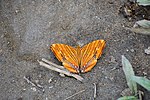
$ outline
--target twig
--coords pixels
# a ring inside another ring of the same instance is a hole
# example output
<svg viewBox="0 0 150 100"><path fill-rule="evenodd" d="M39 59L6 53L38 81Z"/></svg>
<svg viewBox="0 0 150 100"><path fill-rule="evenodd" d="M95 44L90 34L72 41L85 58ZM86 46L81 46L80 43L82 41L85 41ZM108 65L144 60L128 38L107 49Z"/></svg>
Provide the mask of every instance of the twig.
<svg viewBox="0 0 150 100"><path fill-rule="evenodd" d="M36 84L32 82L25 76L24 77L24 78L27 82L28 83L32 85L32 86L36 86Z"/></svg>
<svg viewBox="0 0 150 100"><path fill-rule="evenodd" d="M35 83L31 81L30 82L30 78L29 80L25 75L24 78L27 82L28 83L32 85L33 86L37 86L38 88L42 88L44 87L39 84Z"/></svg>
<svg viewBox="0 0 150 100"><path fill-rule="evenodd" d="M76 74L71 73L68 71L61 69L58 68L58 64L57 67L55 65L51 66L47 64L42 61L38 61L40 65L52 70L66 75L69 76L71 76L75 78L80 81L83 81L83 78L80 76Z"/></svg>
<svg viewBox="0 0 150 100"><path fill-rule="evenodd" d="M67 100L78 94L79 94L85 91L86 90L82 90L70 96L63 100Z"/></svg>
<svg viewBox="0 0 150 100"><path fill-rule="evenodd" d="M43 61L49 64L61 69L65 69L64 68L63 66L60 66L47 60L43 58L42 57L42 61Z"/></svg>
<svg viewBox="0 0 150 100"><path fill-rule="evenodd" d="M143 92L139 90L139 100L142 100L142 96L144 96L144 93Z"/></svg>
<svg viewBox="0 0 150 100"><path fill-rule="evenodd" d="M96 83L92 83L94 84L94 100L96 98L96 94L97 90L96 87Z"/></svg>

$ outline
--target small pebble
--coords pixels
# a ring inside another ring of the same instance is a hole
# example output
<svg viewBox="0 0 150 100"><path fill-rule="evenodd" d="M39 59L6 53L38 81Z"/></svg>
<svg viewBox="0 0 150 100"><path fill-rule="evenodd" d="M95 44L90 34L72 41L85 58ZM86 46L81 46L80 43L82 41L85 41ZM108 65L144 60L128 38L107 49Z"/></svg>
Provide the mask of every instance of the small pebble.
<svg viewBox="0 0 150 100"><path fill-rule="evenodd" d="M35 80L35 83L39 83L39 80Z"/></svg>
<svg viewBox="0 0 150 100"><path fill-rule="evenodd" d="M18 9L14 11L17 13L20 11Z"/></svg>
<svg viewBox="0 0 150 100"><path fill-rule="evenodd" d="M49 89L53 88L53 86L50 86Z"/></svg>
<svg viewBox="0 0 150 100"><path fill-rule="evenodd" d="M40 78L43 76L40 74L37 76Z"/></svg>
<svg viewBox="0 0 150 100"><path fill-rule="evenodd" d="M30 88L34 91L36 91L36 88L34 87Z"/></svg>
<svg viewBox="0 0 150 100"><path fill-rule="evenodd" d="M23 90L24 91L26 91L25 87Z"/></svg>
<svg viewBox="0 0 150 100"><path fill-rule="evenodd" d="M52 78L51 77L48 81L48 83L51 83L52 82Z"/></svg>
<svg viewBox="0 0 150 100"><path fill-rule="evenodd" d="M145 72L142 73L145 75L147 75L147 73Z"/></svg>
<svg viewBox="0 0 150 100"><path fill-rule="evenodd" d="M115 63L116 61L115 57L114 56L110 56L110 61L111 63Z"/></svg>
<svg viewBox="0 0 150 100"><path fill-rule="evenodd" d="M145 53L148 54L150 54L150 48L149 46L146 50L145 48Z"/></svg>
<svg viewBox="0 0 150 100"><path fill-rule="evenodd" d="M134 49L129 50L132 52L134 52Z"/></svg>
<svg viewBox="0 0 150 100"><path fill-rule="evenodd" d="M65 77L65 75L61 73L59 74L61 77Z"/></svg>

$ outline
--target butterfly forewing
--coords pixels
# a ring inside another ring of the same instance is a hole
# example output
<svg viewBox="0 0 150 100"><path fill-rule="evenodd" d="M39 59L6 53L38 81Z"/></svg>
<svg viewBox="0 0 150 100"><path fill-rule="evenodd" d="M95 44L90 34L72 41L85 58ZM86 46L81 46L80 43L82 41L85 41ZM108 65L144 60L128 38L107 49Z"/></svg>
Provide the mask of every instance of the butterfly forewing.
<svg viewBox="0 0 150 100"><path fill-rule="evenodd" d="M81 54L82 52L81 56L82 55L80 67L81 72L87 72L91 70L96 64L98 58L101 56L102 52L103 49L105 45L105 41L103 40L97 40L95 41L94 41L88 44L83 47L82 46Z"/></svg>
<svg viewBox="0 0 150 100"><path fill-rule="evenodd" d="M51 47L51 49L58 60L62 62L65 68L74 73L79 73L77 71L79 68L78 60L77 56L77 52L76 48L74 48L70 46L63 44L52 44Z"/></svg>
<svg viewBox="0 0 150 100"><path fill-rule="evenodd" d="M81 62L81 66L85 65L85 63L87 63L94 55L95 49L94 45L95 46L94 42L95 43L95 41L86 45L84 47L83 46L81 52L82 52L81 56L82 54Z"/></svg>
<svg viewBox="0 0 150 100"><path fill-rule="evenodd" d="M99 41L99 42L96 52L96 59L97 59L101 56L102 52L105 47L106 43L104 40L103 40Z"/></svg>

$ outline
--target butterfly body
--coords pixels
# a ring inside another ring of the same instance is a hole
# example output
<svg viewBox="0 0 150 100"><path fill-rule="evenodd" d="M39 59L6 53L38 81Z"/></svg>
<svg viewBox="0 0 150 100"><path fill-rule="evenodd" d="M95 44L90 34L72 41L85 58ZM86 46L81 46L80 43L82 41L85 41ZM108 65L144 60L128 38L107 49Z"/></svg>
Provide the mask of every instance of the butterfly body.
<svg viewBox="0 0 150 100"><path fill-rule="evenodd" d="M52 51L58 60L62 62L63 66L68 70L73 73L80 73L80 72L82 73L90 71L96 64L97 63L97 59L100 57L105 46L105 41L103 40L96 40L82 47L79 47L79 46L75 48L68 45L62 44L52 44L50 48L51 48Z"/></svg>

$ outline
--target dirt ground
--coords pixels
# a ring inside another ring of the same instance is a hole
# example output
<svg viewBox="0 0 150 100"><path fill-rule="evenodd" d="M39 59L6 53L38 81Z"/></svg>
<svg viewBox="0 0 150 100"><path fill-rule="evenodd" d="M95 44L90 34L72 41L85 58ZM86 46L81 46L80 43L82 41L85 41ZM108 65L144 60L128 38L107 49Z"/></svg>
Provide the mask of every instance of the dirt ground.
<svg viewBox="0 0 150 100"><path fill-rule="evenodd" d="M95 100L115 100L120 97L121 92L127 87L125 77L122 69L121 62L121 55L125 55L129 60L133 66L136 75L145 76L150 79L150 55L145 54L143 50L150 46L150 36L142 35L134 33L124 29L124 26L129 27L133 25L134 21L129 21L122 16L117 14L120 7L123 3L123 0L0 0L0 96L0 100L63 100L72 95L81 91L84 91L72 97L67 100L93 100L94 86L93 84L95 83L97 87L97 96ZM73 46L77 46L77 44L86 44L92 41L98 39L102 39L106 40L106 47L101 58L98 61L96 66L89 72L81 75L86 81L82 83L75 79L70 77L62 77L56 72L50 70L39 65L37 61L41 59L41 58L45 58L57 64L61 65L61 63L57 60L53 54L49 49L49 46L54 43L62 43L67 44ZM145 95L144 100L150 100L150 93L139 86L139 89L143 91ZM26 78L32 82L37 84L40 86L35 86L27 81Z"/></svg>

